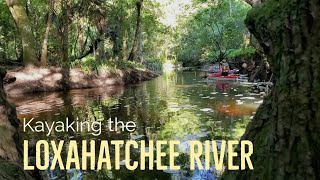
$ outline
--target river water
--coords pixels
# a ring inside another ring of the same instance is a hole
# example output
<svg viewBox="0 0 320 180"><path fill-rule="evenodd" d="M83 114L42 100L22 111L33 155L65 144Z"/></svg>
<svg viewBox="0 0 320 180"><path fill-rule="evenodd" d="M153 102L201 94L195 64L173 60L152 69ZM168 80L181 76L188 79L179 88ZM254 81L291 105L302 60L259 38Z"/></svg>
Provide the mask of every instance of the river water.
<svg viewBox="0 0 320 180"><path fill-rule="evenodd" d="M22 133L25 140L51 139L60 140L75 140L79 143L83 140L113 140L117 139L124 140L180 140L182 145L178 147L181 155L176 159L176 163L182 167L181 171L136 170L131 172L124 167L118 170L84 171L72 169L68 171L54 170L48 170L43 174L51 179L69 179L78 177L86 179L189 179L197 175L188 169L187 147L190 140L229 140L233 139L238 140L244 132L246 127L262 100L259 95L250 93L250 88L238 84L226 82L204 82L201 78L203 72L175 72L168 74L164 74L154 80L135 85L107 87L107 88L72 90L67 92L41 93L32 95L11 97L10 101L16 105L19 120L34 118L34 121L45 121L49 124L58 121L66 121L67 116L70 121L105 121L110 118L125 122L134 121L138 128L133 132L123 131L111 132L104 127L100 136L95 136L90 132L72 132L64 133L52 132L47 138L46 133L39 133L28 131ZM66 159L66 150L63 150L62 159ZM169 163L166 158L163 163ZM122 159L125 152L121 152Z"/></svg>

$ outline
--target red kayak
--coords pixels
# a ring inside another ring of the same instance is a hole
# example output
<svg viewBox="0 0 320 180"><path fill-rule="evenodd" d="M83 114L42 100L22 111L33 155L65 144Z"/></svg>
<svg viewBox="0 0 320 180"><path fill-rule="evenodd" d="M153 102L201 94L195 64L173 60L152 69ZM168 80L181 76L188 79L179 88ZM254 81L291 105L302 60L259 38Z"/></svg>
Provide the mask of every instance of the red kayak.
<svg viewBox="0 0 320 180"><path fill-rule="evenodd" d="M222 76L221 73L207 73L208 80L209 79L224 80L237 80L238 76L239 75L234 74L230 74L226 76Z"/></svg>

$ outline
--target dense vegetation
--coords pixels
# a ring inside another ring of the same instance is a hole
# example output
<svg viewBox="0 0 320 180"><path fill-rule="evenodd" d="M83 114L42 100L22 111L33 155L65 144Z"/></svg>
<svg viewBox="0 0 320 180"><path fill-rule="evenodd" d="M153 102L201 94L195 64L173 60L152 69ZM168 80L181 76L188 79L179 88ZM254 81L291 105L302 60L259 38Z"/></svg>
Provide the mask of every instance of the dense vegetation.
<svg viewBox="0 0 320 180"><path fill-rule="evenodd" d="M161 64L168 60L188 66L225 59L232 60L249 59L258 51L253 47L255 37L266 56L266 61L272 66L274 88L259 109L247 128L243 138L254 142L254 153L252 159L255 169L251 171L226 171L223 179L319 179L320 158L319 154L320 142L319 138L320 116L319 110L320 94L320 60L319 56L320 48L320 7L319 0L246 0L253 8L248 12L251 7L241 0L196 0L192 1L174 0L111 0L0 0L0 64L11 65L61 66L65 67L88 66L89 68L98 66L130 68L153 64ZM4 137L18 137L11 126L18 127L15 110L7 102L1 79L0 79L0 101L1 119L10 129L9 135ZM15 161L21 156L17 152L15 157L0 156L0 164L5 164L3 160ZM5 77L5 71L0 70L1 78ZM5 149L3 155L11 150ZM168 16L171 12L175 17ZM1 166L3 170L7 166ZM248 32L247 27L253 35Z"/></svg>
<svg viewBox="0 0 320 180"><path fill-rule="evenodd" d="M225 58L232 60L236 58L247 58L252 56L255 52L255 50L251 44L252 37L243 23L247 13L250 8L245 2L236 0L224 0L222 1L212 1L204 2L200 1L196 3L195 8L198 10L192 16L186 19L181 28L179 35L179 45L177 48L177 52L178 60L187 64L191 65L209 62L220 61Z"/></svg>
<svg viewBox="0 0 320 180"><path fill-rule="evenodd" d="M158 17L161 13L158 9L159 3L151 1L133 0L128 1L124 0L107 1L95 0L74 0L70 1L62 0L26 0L8 0L6 1L0 0L0 61L3 63L16 64L16 62L45 66L50 65L64 65L77 64L77 61L92 61L127 60L133 60L141 62L150 60L155 61L159 60L162 52L159 52L158 46L163 40L166 29L159 21Z"/></svg>
<svg viewBox="0 0 320 180"><path fill-rule="evenodd" d="M251 37L244 25L244 19L249 8L246 3L236 0L210 1L171 1L115 0L111 1L93 0L52 0L0 0L0 63L8 65L30 64L44 66L53 65L58 66L103 64L107 61L125 61L129 60L150 65L159 64L155 67L158 67L167 60L172 60L176 63L187 65L195 65L202 63L215 61L227 58L231 60L238 57L246 58L252 55L256 50L250 44ZM171 12L174 7L175 13Z"/></svg>

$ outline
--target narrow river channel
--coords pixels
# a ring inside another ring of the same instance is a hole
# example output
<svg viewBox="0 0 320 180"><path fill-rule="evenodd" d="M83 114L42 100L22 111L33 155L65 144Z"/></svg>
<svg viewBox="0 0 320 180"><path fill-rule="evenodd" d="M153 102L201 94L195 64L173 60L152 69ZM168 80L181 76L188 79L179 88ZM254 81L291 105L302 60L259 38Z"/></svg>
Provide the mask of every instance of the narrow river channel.
<svg viewBox="0 0 320 180"><path fill-rule="evenodd" d="M123 168L119 170L84 171L74 170L65 171L57 170L50 170L46 172L49 179L61 178L69 179L77 177L83 177L83 179L171 179L188 179L196 174L188 169L187 147L190 140L222 140L239 139L244 132L248 123L261 103L262 99L259 95L251 93L249 87L227 82L204 82L201 78L202 72L193 72L175 72L163 75L153 80L134 85L109 87L105 88L73 90L67 92L41 93L25 96L10 97L10 101L16 105L19 120L34 118L34 121L46 121L50 124L56 121L65 121L67 117L71 121L105 121L110 118L125 122L134 121L137 126L137 130L131 133L124 131L111 132L105 129L99 136L93 136L91 132L73 133L59 133L53 132L47 137L45 133L23 132L24 139L45 140L57 139L62 140L88 140L92 139L99 140L112 140L116 139L127 140L180 140L181 144L178 149L181 155L176 159L176 163L182 167L182 171L161 171L155 170L143 171L139 170L130 171ZM66 150L62 152L63 160L66 160ZM121 158L124 153L121 150ZM165 158L164 163L169 160Z"/></svg>

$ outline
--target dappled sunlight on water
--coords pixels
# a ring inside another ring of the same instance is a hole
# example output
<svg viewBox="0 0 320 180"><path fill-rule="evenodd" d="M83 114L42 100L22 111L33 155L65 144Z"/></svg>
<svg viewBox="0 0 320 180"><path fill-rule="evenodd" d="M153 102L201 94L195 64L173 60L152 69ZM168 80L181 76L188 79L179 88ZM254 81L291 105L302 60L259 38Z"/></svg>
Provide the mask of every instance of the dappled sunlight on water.
<svg viewBox="0 0 320 180"><path fill-rule="evenodd" d="M229 116L241 116L252 115L256 110L258 106L257 104L249 104L251 103L245 104L238 104L236 103L240 101L235 102L233 101L229 101L231 102L227 102L218 104L216 108L218 112L225 114Z"/></svg>
<svg viewBox="0 0 320 180"><path fill-rule="evenodd" d="M165 74L154 80L135 85L83 90L73 90L68 92L46 93L10 98L10 101L16 104L19 120L35 118L35 121L47 121L51 123L57 121L65 121L66 117L73 121L77 121L77 117L81 121L105 121L110 118L117 118L123 122L134 121L137 125L137 129L134 133L124 132L110 132L105 129L101 135L96 138L89 133L52 133L50 137L46 137L44 133L24 133L25 139L59 139L63 140L74 139L79 142L84 139L110 140L115 139L130 140L180 140L182 144L178 147L181 153L176 163L184 168L179 172L150 170L151 171L130 171L123 169L119 171L113 170L80 172L76 171L69 172L59 171L50 171L52 178L70 176L74 173L81 174L89 179L96 178L119 178L132 177L148 179L167 179L171 177L186 178L191 178L194 174L187 169L188 160L185 154L190 140L220 140L239 139L244 132L247 124L261 102L261 98L249 92L247 87L225 82L206 83L202 81L200 72L180 72L176 73Z"/></svg>

